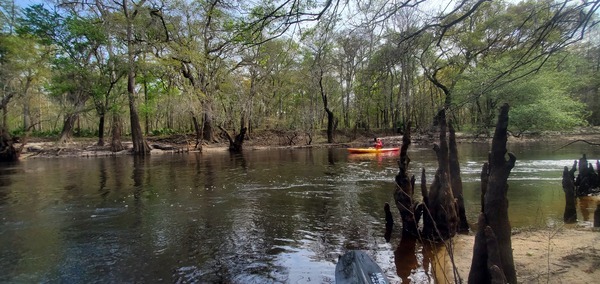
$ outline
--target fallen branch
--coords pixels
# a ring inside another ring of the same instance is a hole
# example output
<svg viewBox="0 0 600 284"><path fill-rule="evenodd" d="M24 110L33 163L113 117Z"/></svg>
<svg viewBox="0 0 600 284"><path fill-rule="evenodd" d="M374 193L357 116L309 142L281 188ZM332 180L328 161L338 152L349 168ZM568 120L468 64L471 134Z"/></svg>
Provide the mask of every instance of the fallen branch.
<svg viewBox="0 0 600 284"><path fill-rule="evenodd" d="M554 152L560 150L577 142L583 142L593 146L600 146L600 143L596 143L590 142L586 140L580 139L573 141L566 144L557 149L554 150Z"/></svg>

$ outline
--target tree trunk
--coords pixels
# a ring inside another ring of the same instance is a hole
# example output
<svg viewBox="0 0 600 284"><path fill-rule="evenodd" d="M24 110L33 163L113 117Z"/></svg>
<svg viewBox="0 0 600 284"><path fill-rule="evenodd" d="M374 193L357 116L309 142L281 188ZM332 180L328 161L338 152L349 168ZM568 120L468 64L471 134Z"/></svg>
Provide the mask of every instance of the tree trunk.
<svg viewBox="0 0 600 284"><path fill-rule="evenodd" d="M597 207L594 212L594 224L593 226L597 228L598 227L600 227L600 204L597 204Z"/></svg>
<svg viewBox="0 0 600 284"><path fill-rule="evenodd" d="M211 143L215 141L213 127L213 120L212 105L209 101L205 101L202 106L203 110L203 140L208 142Z"/></svg>
<svg viewBox="0 0 600 284"><path fill-rule="evenodd" d="M131 126L131 132L133 147L133 154L143 156L150 154L150 147L146 142L143 136L139 118L135 104L135 95L132 87L127 89L131 89L128 94L129 100L130 122ZM127 85L134 83L134 79L129 78L130 83Z"/></svg>
<svg viewBox="0 0 600 284"><path fill-rule="evenodd" d="M23 105L23 130L26 131L29 129L31 122L30 115L31 117L30 111L29 100L27 99L25 99Z"/></svg>
<svg viewBox="0 0 600 284"><path fill-rule="evenodd" d="M570 224L577 222L576 199L574 181L574 173L576 170L576 161L570 171L565 165L563 172L562 180L562 184L563 190L565 194L565 209L563 217L564 222Z"/></svg>
<svg viewBox="0 0 600 284"><path fill-rule="evenodd" d="M460 164L458 156L458 152L456 140L455 130L452 123L449 123L449 130L450 133L449 138L449 165L451 184L453 195L456 199L458 214L459 221L458 226L458 232L469 232L469 227L466 216L464 201L462 181L460 169Z"/></svg>
<svg viewBox="0 0 600 284"><path fill-rule="evenodd" d="M335 120L334 113L328 108L325 109L325 110L327 114L327 120L328 118L327 127L327 139L328 143L334 143L334 130L335 126L334 124Z"/></svg>
<svg viewBox="0 0 600 284"><path fill-rule="evenodd" d="M72 113L70 113L65 115L65 117L62 130L60 135L58 141L59 144L63 144L68 142L71 140L74 126L76 120L78 116L79 115Z"/></svg>
<svg viewBox="0 0 600 284"><path fill-rule="evenodd" d="M403 235L419 236L418 227L418 220L415 211L417 204L413 199L414 191L414 183L408 173L408 168L410 161L408 154L408 149L411 143L411 138L410 123L407 123L400 152L400 157L398 162L399 168L399 173L395 176L396 187L394 195L395 204L399 211L402 221Z"/></svg>
<svg viewBox="0 0 600 284"><path fill-rule="evenodd" d="M9 103L4 103L4 99L2 105L2 129L6 130L7 128L8 130L7 124L8 126L8 113L7 104Z"/></svg>
<svg viewBox="0 0 600 284"><path fill-rule="evenodd" d="M135 102L136 98L136 92L135 87L136 83L135 79L136 75L136 65L133 29L133 18L131 18L127 24L127 40L128 62L128 78L127 89L129 110L130 116L131 132L133 147L133 154L144 156L150 154L150 148L144 139L140 123L140 121ZM124 5L125 11L125 15L129 18L129 14L127 10L127 5ZM135 11L132 16L135 17L137 11Z"/></svg>
<svg viewBox="0 0 600 284"><path fill-rule="evenodd" d="M600 178L598 174L595 170L592 164L588 162L586 155L587 154L583 154L582 158L579 159L579 163L578 167L579 171L574 183L575 187L576 196L586 196L590 194L598 193L600 185ZM598 166L598 160L597 163Z"/></svg>
<svg viewBox="0 0 600 284"><path fill-rule="evenodd" d="M104 146L105 143L104 138L105 119L106 115L103 113L101 113L99 118L98 135L98 146Z"/></svg>
<svg viewBox="0 0 600 284"><path fill-rule="evenodd" d="M328 107L328 98L324 88L323 81L323 71L321 68L320 72L319 83L320 92L325 112L327 113L327 139L328 143L334 143L334 123L335 119L334 114Z"/></svg>
<svg viewBox="0 0 600 284"><path fill-rule="evenodd" d="M72 137L75 124L78 118L80 113L84 111L86 101L89 97L81 93L78 92L74 93L70 93L71 101L73 102L73 108L74 108L73 112L65 114L65 119L63 124L63 128L59 137L58 142L60 144L66 143L70 141Z"/></svg>
<svg viewBox="0 0 600 284"><path fill-rule="evenodd" d="M487 187L484 198L483 211L475 240L472 267L469 276L469 283L490 283L497 278L498 270L503 272L506 283L513 283L517 281L511 245L511 228L508 216L508 202L506 195L508 187L507 182L508 177L517 159L512 153L508 153L509 159L505 160L507 140L508 114L509 107L506 103L501 107L497 125L492 142L492 147L489 159L489 172L487 182ZM488 245L491 231L497 241L497 249ZM498 254L499 264L496 260L491 264L492 255ZM481 267L481 263L486 263L487 270Z"/></svg>
<svg viewBox="0 0 600 284"><path fill-rule="evenodd" d="M111 146L111 151L114 152L118 152L124 150L124 146L122 145L121 138L121 132L122 127L121 118L118 114L113 114L112 122L112 126L111 133L112 131Z"/></svg>
<svg viewBox="0 0 600 284"><path fill-rule="evenodd" d="M3 128L0 131L0 162L15 162L19 160L20 151L15 148L13 143L14 143L13 139L10 136L7 130Z"/></svg>
<svg viewBox="0 0 600 284"><path fill-rule="evenodd" d="M436 239L446 240L452 237L456 234L458 221L456 210L456 203L452 192L449 168L449 149L446 137L447 126L445 110L441 109L437 116L440 128L439 134L440 144L433 147L436 153L438 162L438 169L429 190L428 201L426 206L435 225L436 226L424 227L424 235L433 240Z"/></svg>
<svg viewBox="0 0 600 284"><path fill-rule="evenodd" d="M202 130L198 122L198 120L196 116L193 112L190 112L192 117L192 120L196 135L195 138L196 142L194 148L201 151L202 149Z"/></svg>
<svg viewBox="0 0 600 284"><path fill-rule="evenodd" d="M229 141L230 142L229 149L230 152L238 153L242 153L244 139L247 131L247 127L242 127L240 133L233 138L231 136L225 129L220 126L219 125L219 129L225 134Z"/></svg>

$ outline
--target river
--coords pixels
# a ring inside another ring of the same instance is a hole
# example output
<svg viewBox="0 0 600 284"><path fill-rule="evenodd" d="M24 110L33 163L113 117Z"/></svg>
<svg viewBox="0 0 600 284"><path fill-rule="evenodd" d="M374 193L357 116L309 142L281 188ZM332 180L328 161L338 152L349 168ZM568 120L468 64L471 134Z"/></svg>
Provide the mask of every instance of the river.
<svg viewBox="0 0 600 284"><path fill-rule="evenodd" d="M145 159L129 157L32 159L0 167L0 282L23 283L43 282L58 283L333 283L336 258L347 249L366 249L393 281L400 281L394 253L400 238L400 229L396 227L389 242L384 239L385 224L383 206L387 201L393 205L394 177L397 173L397 156L350 155L343 149L277 149L273 150L247 150L242 156L222 152L155 155ZM585 152L589 158L600 158L600 149L580 143L555 152L561 142L508 145L518 158L509 180L510 221L514 228L553 226L561 224L565 198L561 188L562 167L569 166ZM467 216L470 223L475 222L480 207L479 182L480 169L487 156L488 144L460 144L459 148ZM433 150L417 146L410 150L412 174L419 174L421 168L427 169L429 184L436 168ZM581 226L591 226L595 204L589 204L578 212ZM392 207L396 223L400 224L398 210ZM585 216L585 209L591 210L591 216Z"/></svg>

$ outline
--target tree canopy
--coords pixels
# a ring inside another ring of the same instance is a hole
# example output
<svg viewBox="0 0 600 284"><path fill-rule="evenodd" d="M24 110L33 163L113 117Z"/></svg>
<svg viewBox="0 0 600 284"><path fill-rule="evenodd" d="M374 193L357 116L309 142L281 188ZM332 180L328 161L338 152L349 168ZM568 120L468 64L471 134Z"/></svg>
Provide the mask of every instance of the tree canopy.
<svg viewBox="0 0 600 284"><path fill-rule="evenodd" d="M55 135L65 142L73 135L95 135L102 145L105 132L132 135L138 153L148 152L143 135L174 133L196 133L198 141L214 141L217 127L238 130L246 127L249 132L264 129L304 131L310 135L326 129L329 142L334 142L336 130L399 129L410 121L416 131L430 131L436 113L443 108L459 129L489 136L499 105L508 102L514 107L509 131L515 135L548 130L561 130L600 123L598 105L599 38L596 24L599 1L533 0L518 2L471 0L449 2L441 6L425 0L387 1L257 1L209 0L187 1L63 1L20 7L7 0L1 0L0 7L2 27L0 35L0 81L4 130L19 134L29 130L40 135Z"/></svg>

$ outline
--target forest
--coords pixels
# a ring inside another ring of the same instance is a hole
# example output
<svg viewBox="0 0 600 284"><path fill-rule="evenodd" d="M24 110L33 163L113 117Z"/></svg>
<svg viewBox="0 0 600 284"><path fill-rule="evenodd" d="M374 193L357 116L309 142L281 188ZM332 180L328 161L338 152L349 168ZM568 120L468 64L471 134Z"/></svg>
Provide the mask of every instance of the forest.
<svg viewBox="0 0 600 284"><path fill-rule="evenodd" d="M334 143L336 131L377 130L399 131L409 122L413 132L426 132L436 128L435 116L442 108L457 130L489 137L495 126L499 107L506 102L511 106L511 121L508 131L514 136L600 124L600 34L597 26L599 1L544 0L510 1L460 0L454 1L405 0L395 1L367 1L317 0L313 1L159 0L101 0L49 1L24 7L12 0L0 0L0 74L2 147L9 145L15 136L45 136L64 144L74 137L96 137L99 145L110 145L114 152L122 149L121 139L132 139L134 154L144 155L150 152L144 137L178 133L194 135L197 144L214 142L221 129L251 133L262 130L292 130L311 135L327 133L327 142Z"/></svg>

